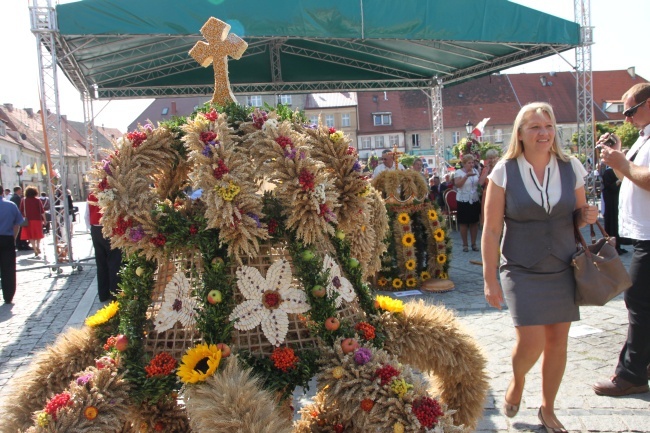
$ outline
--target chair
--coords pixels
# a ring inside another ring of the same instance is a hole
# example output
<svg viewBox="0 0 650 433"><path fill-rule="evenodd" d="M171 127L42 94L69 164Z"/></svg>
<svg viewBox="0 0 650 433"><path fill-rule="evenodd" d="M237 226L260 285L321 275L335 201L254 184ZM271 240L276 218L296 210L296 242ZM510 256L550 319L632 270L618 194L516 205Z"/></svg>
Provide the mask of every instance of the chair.
<svg viewBox="0 0 650 433"><path fill-rule="evenodd" d="M443 198L445 205L445 213L447 220L447 226L452 229L452 221L456 229L458 232L457 211L457 191L451 189L446 190Z"/></svg>

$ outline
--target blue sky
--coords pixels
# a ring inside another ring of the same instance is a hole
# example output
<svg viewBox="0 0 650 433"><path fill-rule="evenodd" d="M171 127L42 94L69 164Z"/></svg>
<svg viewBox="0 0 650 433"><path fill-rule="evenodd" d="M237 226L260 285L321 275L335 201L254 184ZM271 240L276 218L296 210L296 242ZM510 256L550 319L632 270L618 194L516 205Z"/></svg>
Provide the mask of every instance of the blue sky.
<svg viewBox="0 0 650 433"><path fill-rule="evenodd" d="M591 24L594 28L594 44L592 48L592 70L607 70L626 69L634 65L636 73L650 80L650 54L640 49L647 40L644 21L650 16L650 0L591 0ZM4 41L2 51L3 61L0 70L0 103L10 102L20 108L38 108L38 71L35 39L30 30L28 0L3 0L0 17L0 40ZM150 100L94 102L96 125L118 128L125 132L127 127L148 104ZM503 71L509 73L529 73L571 70L575 60L574 50L563 54ZM72 120L83 120L83 109L78 93L61 73L59 79L60 110ZM513 2L572 21L574 17L574 0L515 0Z"/></svg>

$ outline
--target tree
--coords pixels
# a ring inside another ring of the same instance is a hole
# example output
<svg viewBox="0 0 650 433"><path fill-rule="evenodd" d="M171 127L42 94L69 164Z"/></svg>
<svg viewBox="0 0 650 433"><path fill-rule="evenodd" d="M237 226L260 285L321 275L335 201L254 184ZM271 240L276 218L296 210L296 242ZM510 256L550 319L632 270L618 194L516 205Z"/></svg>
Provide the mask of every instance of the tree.
<svg viewBox="0 0 650 433"><path fill-rule="evenodd" d="M621 140L622 144L622 148L629 148L635 143L639 136L639 131L630 123L626 122L616 128L615 133Z"/></svg>

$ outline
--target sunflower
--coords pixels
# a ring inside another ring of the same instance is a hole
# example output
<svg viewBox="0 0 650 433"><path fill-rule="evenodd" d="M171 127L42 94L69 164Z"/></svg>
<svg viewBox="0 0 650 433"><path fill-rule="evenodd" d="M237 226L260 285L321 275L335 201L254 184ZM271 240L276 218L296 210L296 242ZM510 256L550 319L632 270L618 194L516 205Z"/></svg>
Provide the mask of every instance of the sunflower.
<svg viewBox="0 0 650 433"><path fill-rule="evenodd" d="M428 212L428 216L429 220L434 221L436 221L438 217L437 213L434 209L430 209Z"/></svg>
<svg viewBox="0 0 650 433"><path fill-rule="evenodd" d="M403 281L399 278L394 278L392 282L392 286L397 289L401 288L403 284Z"/></svg>
<svg viewBox="0 0 650 433"><path fill-rule="evenodd" d="M440 279L448 279L448 274L445 272L441 272L439 276Z"/></svg>
<svg viewBox="0 0 650 433"><path fill-rule="evenodd" d="M437 242L441 242L444 240L445 232L440 228L439 228L435 230L433 234L434 238Z"/></svg>
<svg viewBox="0 0 650 433"><path fill-rule="evenodd" d="M397 218L400 224L406 225L407 224L410 222L410 218L408 214L406 213L400 213Z"/></svg>
<svg viewBox="0 0 650 433"><path fill-rule="evenodd" d="M411 247L413 246L415 242L415 238L413 234L412 233L408 233L402 236L402 244L407 247Z"/></svg>
<svg viewBox="0 0 650 433"><path fill-rule="evenodd" d="M219 365L221 358L221 352L216 345L199 344L193 348L188 349L185 355L183 355L181 363L176 374L183 383L196 383L200 381L204 381L215 373Z"/></svg>
<svg viewBox="0 0 650 433"><path fill-rule="evenodd" d="M117 302L113 301L98 311L93 315L85 319L85 323L87 326L94 327L104 324L116 315L119 309L119 305Z"/></svg>
<svg viewBox="0 0 650 433"><path fill-rule="evenodd" d="M443 264L446 262L447 258L447 256L443 253L441 253L437 255L436 259L439 264Z"/></svg>
<svg viewBox="0 0 650 433"><path fill-rule="evenodd" d="M407 288L408 287L416 287L417 285L417 278L413 277L409 277L406 281Z"/></svg>
<svg viewBox="0 0 650 433"><path fill-rule="evenodd" d="M405 262L405 268L410 271L414 270L416 266L416 263L414 259L410 259Z"/></svg>
<svg viewBox="0 0 650 433"><path fill-rule="evenodd" d="M395 313L401 313L404 309L404 305L403 301L396 299L390 298L392 297L382 295L378 295L375 300L379 308L383 310Z"/></svg>
<svg viewBox="0 0 650 433"><path fill-rule="evenodd" d="M388 280L384 277L383 276L379 278L377 282L379 286L384 287L388 282Z"/></svg>
<svg viewBox="0 0 650 433"><path fill-rule="evenodd" d="M423 271L420 275L421 280L424 281L425 281L431 278L431 276L429 272L425 271Z"/></svg>

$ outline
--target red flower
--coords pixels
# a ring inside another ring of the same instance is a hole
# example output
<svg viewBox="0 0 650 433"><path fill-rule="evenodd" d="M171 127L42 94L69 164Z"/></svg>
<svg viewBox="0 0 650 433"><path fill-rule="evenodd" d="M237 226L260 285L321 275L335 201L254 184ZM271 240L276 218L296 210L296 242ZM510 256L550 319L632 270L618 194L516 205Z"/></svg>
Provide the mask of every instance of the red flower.
<svg viewBox="0 0 650 433"><path fill-rule="evenodd" d="M303 168L299 175L299 182L301 186L304 191L310 191L314 189L314 184L315 176L307 168Z"/></svg>
<svg viewBox="0 0 650 433"><path fill-rule="evenodd" d="M412 411L422 426L426 428L431 428L438 423L438 418L444 415L444 414L438 402L430 397L424 396L413 402Z"/></svg>
<svg viewBox="0 0 650 433"><path fill-rule="evenodd" d="M104 191L109 188L107 178L103 178L99 183L98 186L99 190Z"/></svg>
<svg viewBox="0 0 650 433"><path fill-rule="evenodd" d="M47 403L44 410L47 414L51 415L54 420L56 420L57 416L56 414L58 410L64 407L72 405L71 396L68 392L63 392L52 397Z"/></svg>
<svg viewBox="0 0 650 433"><path fill-rule="evenodd" d="M145 132L135 131L126 134L128 140L132 142L132 146L135 148L139 147L142 143L144 141L148 138Z"/></svg>
<svg viewBox="0 0 650 433"><path fill-rule="evenodd" d="M209 142L213 141L217 138L217 134L215 132L211 131L205 131L207 132L202 132L200 135L200 140L205 143L207 144Z"/></svg>
<svg viewBox="0 0 650 433"><path fill-rule="evenodd" d="M190 234L193 235L197 234L198 232L198 228L194 225L190 225L189 230Z"/></svg>
<svg viewBox="0 0 650 433"><path fill-rule="evenodd" d="M170 354L165 352L161 352L152 359L146 367L145 365L145 370L147 373L147 377L162 376L168 375L176 370L177 362Z"/></svg>
<svg viewBox="0 0 650 433"><path fill-rule="evenodd" d="M288 347L276 347L270 357L273 362L275 367L285 373L294 368L299 361L299 357L297 357L292 349Z"/></svg>
<svg viewBox="0 0 650 433"><path fill-rule="evenodd" d="M346 152L347 155L355 155L356 153L356 149L354 147L348 146L348 148Z"/></svg>
<svg viewBox="0 0 650 433"><path fill-rule="evenodd" d="M217 162L217 167L214 169L213 174L216 179L221 180L225 174L229 173L229 170L225 163L223 159L219 159Z"/></svg>
<svg viewBox="0 0 650 433"><path fill-rule="evenodd" d="M374 403L372 400L368 399L365 399L361 401L360 405L361 409L367 412L368 412L374 407Z"/></svg>
<svg viewBox="0 0 650 433"><path fill-rule="evenodd" d="M275 234L277 232L278 228L278 223L276 220L272 219L271 219L268 224L268 233L271 235Z"/></svg>
<svg viewBox="0 0 650 433"><path fill-rule="evenodd" d="M151 241L155 246L159 247L163 247L166 243L166 238L163 234L159 234L157 235L151 239Z"/></svg>
<svg viewBox="0 0 650 433"><path fill-rule="evenodd" d="M280 145L282 149L286 149L288 147L292 148L293 146L292 139L291 141L290 137L284 136L280 136L274 140Z"/></svg>
<svg viewBox="0 0 650 433"><path fill-rule="evenodd" d="M371 340L375 338L375 327L370 324L366 322L360 322L355 326L355 330L359 331L363 334L362 335L365 340Z"/></svg>
<svg viewBox="0 0 650 433"><path fill-rule="evenodd" d="M375 372L375 376L379 377L381 381L381 385L385 385L391 381L393 377L398 377L400 374L400 370L395 369L392 365L388 364L383 366Z"/></svg>
<svg viewBox="0 0 650 433"><path fill-rule="evenodd" d="M121 236L125 234L127 229L132 227L133 225L133 221L128 221L124 219L121 215L118 219L117 225L118 226L113 229L113 235Z"/></svg>
<svg viewBox="0 0 650 433"><path fill-rule="evenodd" d="M329 134L333 134L336 133L336 129L333 127L329 127L328 130Z"/></svg>
<svg viewBox="0 0 650 433"><path fill-rule="evenodd" d="M218 116L218 114L214 108L208 113L205 113L203 114L205 118L213 122L217 120Z"/></svg>

